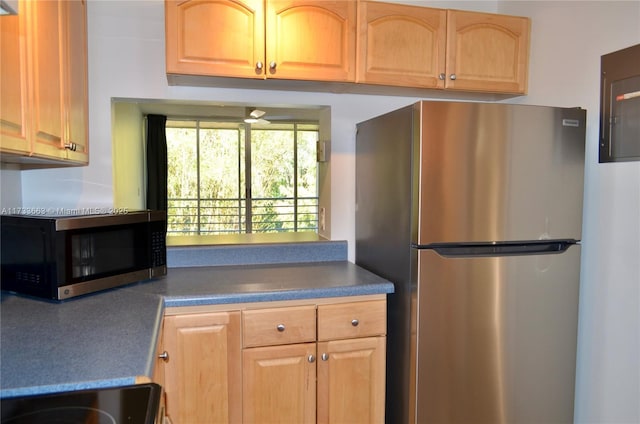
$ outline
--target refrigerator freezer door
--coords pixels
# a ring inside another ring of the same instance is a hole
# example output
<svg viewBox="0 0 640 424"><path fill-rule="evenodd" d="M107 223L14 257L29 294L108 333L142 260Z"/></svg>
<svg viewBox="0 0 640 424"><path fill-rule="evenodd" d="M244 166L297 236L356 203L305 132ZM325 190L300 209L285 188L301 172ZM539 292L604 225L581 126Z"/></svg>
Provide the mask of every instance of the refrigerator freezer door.
<svg viewBox="0 0 640 424"><path fill-rule="evenodd" d="M578 307L580 246L575 244L562 254L529 255L525 256L446 258L429 249L418 250L419 268L417 326L417 392L416 405L417 423L478 424L508 424L573 423L573 411Z"/></svg>
<svg viewBox="0 0 640 424"><path fill-rule="evenodd" d="M414 187L419 183L418 197L413 200L418 212L417 244L535 240L546 239L581 239L582 209L585 139L585 111L577 108L556 108L537 106L450 102L420 102L415 105L416 114L421 122L420 131L414 142L419 144L419 153L414 155Z"/></svg>

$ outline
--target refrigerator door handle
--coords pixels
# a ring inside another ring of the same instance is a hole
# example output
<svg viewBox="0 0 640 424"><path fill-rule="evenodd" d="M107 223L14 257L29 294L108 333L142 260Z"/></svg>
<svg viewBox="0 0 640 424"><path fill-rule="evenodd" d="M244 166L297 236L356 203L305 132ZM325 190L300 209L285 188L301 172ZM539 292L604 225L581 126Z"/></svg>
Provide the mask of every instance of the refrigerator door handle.
<svg viewBox="0 0 640 424"><path fill-rule="evenodd" d="M505 243L471 244L439 244L424 246L433 250L443 257L478 257L501 256L526 255L555 254L559 254L565 251L572 245L576 244L576 241L571 240L555 240L551 241L522 243L515 242Z"/></svg>

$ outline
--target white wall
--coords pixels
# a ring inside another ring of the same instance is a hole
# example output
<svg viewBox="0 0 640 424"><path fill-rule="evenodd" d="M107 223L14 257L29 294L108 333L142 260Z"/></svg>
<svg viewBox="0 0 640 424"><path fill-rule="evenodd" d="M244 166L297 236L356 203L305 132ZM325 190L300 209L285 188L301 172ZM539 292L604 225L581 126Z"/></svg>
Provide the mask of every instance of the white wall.
<svg viewBox="0 0 640 424"><path fill-rule="evenodd" d="M581 106L588 109L588 127L584 230L584 252L581 306L576 423L640 423L640 370L638 340L640 336L639 287L640 231L639 227L640 163L597 164L597 124L600 55L640 42L640 2L591 1L585 2L518 1L462 2L450 1L445 4L452 8L499 11L533 17L529 95L512 102L564 106ZM354 259L354 160L355 124L362 120L413 102L416 98L207 88L168 87L164 71L164 20L162 0L124 1L88 0L89 23L90 167L63 170L43 170L22 172L22 206L102 207L114 205L111 162L111 97L183 99L263 103L331 105L332 109L332 238L349 240L349 258ZM418 4L443 6L444 2L412 1Z"/></svg>

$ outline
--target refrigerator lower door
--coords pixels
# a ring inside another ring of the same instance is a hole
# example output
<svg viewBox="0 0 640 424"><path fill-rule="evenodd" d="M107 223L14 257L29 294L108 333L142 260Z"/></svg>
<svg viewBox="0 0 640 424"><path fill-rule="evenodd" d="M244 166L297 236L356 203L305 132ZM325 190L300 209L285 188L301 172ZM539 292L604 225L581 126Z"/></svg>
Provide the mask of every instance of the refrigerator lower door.
<svg viewBox="0 0 640 424"><path fill-rule="evenodd" d="M418 250L418 275L416 347L416 422L423 424L443 423L450 424L461 423L508 424L573 423L573 414L580 260L580 245L573 245L565 253L518 256L484 257L443 257L429 249Z"/></svg>

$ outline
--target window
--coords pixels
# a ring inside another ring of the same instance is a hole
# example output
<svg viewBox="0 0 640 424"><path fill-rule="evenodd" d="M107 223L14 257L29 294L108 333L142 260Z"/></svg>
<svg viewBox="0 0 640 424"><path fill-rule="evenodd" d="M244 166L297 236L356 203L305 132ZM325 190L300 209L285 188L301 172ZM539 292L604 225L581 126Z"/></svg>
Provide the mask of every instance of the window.
<svg viewBox="0 0 640 424"><path fill-rule="evenodd" d="M249 233L318 232L318 170L316 154L319 127L317 122L290 122L280 121L267 124L252 124L203 120L179 120L169 118L167 122L168 176L168 235L212 235Z"/></svg>

